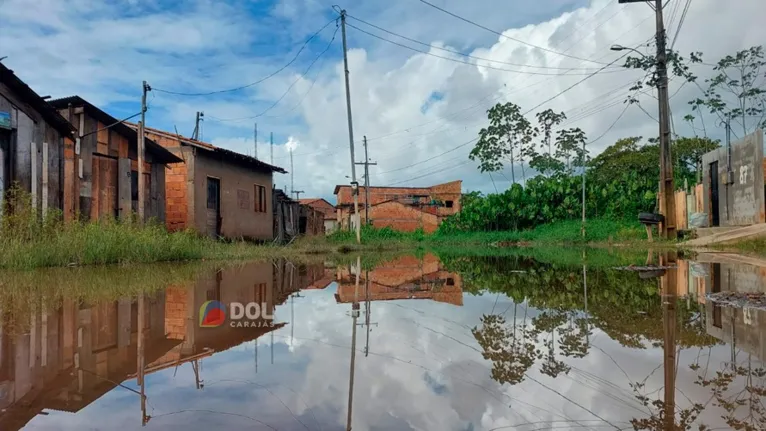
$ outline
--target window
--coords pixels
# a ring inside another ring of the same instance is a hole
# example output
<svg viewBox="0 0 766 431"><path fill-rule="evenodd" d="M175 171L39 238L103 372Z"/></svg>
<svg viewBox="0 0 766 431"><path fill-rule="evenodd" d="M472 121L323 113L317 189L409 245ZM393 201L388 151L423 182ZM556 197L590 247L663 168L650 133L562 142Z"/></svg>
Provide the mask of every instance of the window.
<svg viewBox="0 0 766 431"><path fill-rule="evenodd" d="M255 184L254 187L255 203L254 208L255 212L259 213L263 213L267 212L266 192L266 188L264 186Z"/></svg>
<svg viewBox="0 0 766 431"><path fill-rule="evenodd" d="M220 197L220 181L215 178L207 177L207 209L217 210L219 209Z"/></svg>
<svg viewBox="0 0 766 431"><path fill-rule="evenodd" d="M454 203L453 202L452 200L447 200L445 203L446 208L453 208Z"/></svg>

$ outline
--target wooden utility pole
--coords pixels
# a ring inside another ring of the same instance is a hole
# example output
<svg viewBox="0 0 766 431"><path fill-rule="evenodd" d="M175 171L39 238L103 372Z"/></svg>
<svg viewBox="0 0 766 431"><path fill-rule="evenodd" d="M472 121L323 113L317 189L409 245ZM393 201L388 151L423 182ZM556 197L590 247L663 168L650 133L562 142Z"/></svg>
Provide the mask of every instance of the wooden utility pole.
<svg viewBox="0 0 766 431"><path fill-rule="evenodd" d="M369 177L369 166L378 164L375 162L369 162L368 151L367 139L365 134L363 142L364 142L365 162L356 162L357 165L364 165L364 177L365 199L365 224L370 224L369 219L369 211L370 201L369 188L370 184Z"/></svg>
<svg viewBox="0 0 766 431"><path fill-rule="evenodd" d="M257 123L255 123L254 126L254 156L257 160L258 158L258 144L257 140L258 134L257 127Z"/></svg>
<svg viewBox="0 0 766 431"><path fill-rule="evenodd" d="M271 132L270 135L270 162L273 166L274 161L274 157L273 151L274 147L273 138L273 132Z"/></svg>
<svg viewBox="0 0 766 431"><path fill-rule="evenodd" d="M343 48L344 68L348 125L351 163L352 183L352 191L354 203L354 216L356 220L356 235L357 243L361 243L361 231L358 200L358 183L356 179L354 148L353 128L351 104L347 51L346 30L346 11L342 9L340 13L341 17L342 41Z"/></svg>
<svg viewBox="0 0 766 431"><path fill-rule="evenodd" d="M677 239L677 230L675 210L675 188L673 174L673 165L671 153L670 117L668 86L666 40L666 34L663 17L663 0L653 0L656 17L656 43L657 47L656 62L656 71L658 79L659 121L660 149L660 176L659 189L661 198L659 203L660 213L664 215L665 220L662 224L662 236L667 239ZM646 3L648 0L618 0L618 3Z"/></svg>
<svg viewBox="0 0 766 431"><path fill-rule="evenodd" d="M139 127L137 143L137 154L138 192L138 215L141 224L145 221L145 211L144 204L146 193L146 185L144 175L145 147L145 114L147 109L146 104L146 98L147 92L151 90L151 88L146 81L143 81L142 91L141 112L141 119L139 123Z"/></svg>
<svg viewBox="0 0 766 431"><path fill-rule="evenodd" d="M676 353L677 312L676 312L678 288L677 268L670 268L660 279L661 296L663 304L663 317L664 337L663 341L664 359L664 417L666 430L675 430L675 405ZM676 252L668 252L660 258L660 267L674 266L676 262Z"/></svg>

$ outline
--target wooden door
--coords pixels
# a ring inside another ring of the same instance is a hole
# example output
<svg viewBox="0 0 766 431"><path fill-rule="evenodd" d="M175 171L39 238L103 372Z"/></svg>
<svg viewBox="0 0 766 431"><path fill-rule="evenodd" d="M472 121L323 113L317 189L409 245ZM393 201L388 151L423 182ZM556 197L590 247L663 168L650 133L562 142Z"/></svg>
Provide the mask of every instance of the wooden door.
<svg viewBox="0 0 766 431"><path fill-rule="evenodd" d="M117 159L95 155L93 155L92 162L92 192L91 219L96 220L108 218L117 218L119 213L118 202L118 172Z"/></svg>
<svg viewBox="0 0 766 431"><path fill-rule="evenodd" d="M218 238L220 235L220 180L216 178L207 177L207 198L206 221L206 230L208 235L213 238Z"/></svg>

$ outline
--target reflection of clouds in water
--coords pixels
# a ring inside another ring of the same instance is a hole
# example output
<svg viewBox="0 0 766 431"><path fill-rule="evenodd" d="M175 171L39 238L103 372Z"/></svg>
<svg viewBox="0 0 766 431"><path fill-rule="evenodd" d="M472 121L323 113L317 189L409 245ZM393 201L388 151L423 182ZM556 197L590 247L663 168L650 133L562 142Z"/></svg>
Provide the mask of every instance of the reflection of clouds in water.
<svg viewBox="0 0 766 431"><path fill-rule="evenodd" d="M661 349L625 349L597 329L592 332L590 354L582 359L565 359L573 370L553 380L533 367L522 384L501 386L490 378L491 364L483 358L470 331L493 307L501 314L513 303L504 297L465 295L463 307L423 300L372 303L370 346L370 356L364 357L366 327L358 326L353 416L354 430L396 429L401 430L484 430L517 424L542 424L563 429L575 419L584 427L603 425L589 411L621 427L630 427L626 421L649 413L637 402L624 373L634 382L647 378L646 392L657 391L663 384ZM321 429L341 429L346 423L352 321L349 304L335 304L334 285L326 290L304 291L294 302L295 322L274 332L274 364L271 364L270 334L258 339L258 374L255 370L254 341L204 359L201 372L206 387L196 391L190 363L180 366L175 376L172 368L147 376L149 414L154 417L145 429L178 429L207 430L215 427L268 429L241 415L250 416L279 430ZM139 396L118 387L76 414L54 412L31 420L28 429L140 429ZM678 389L697 402L706 403L706 394L692 383L697 376L685 365L697 358L697 348L679 354ZM727 347L712 348L711 365L727 360ZM290 300L276 310L280 321L291 321ZM720 427L716 414L712 411L703 413L705 423ZM680 408L689 404L680 394L677 399ZM519 306L516 317L519 324L524 320ZM505 313L509 323L513 316L513 307ZM538 313L530 309L526 321ZM295 340L288 346L293 330ZM577 403L569 402L554 391ZM649 398L661 397L660 391ZM364 313L357 322L364 323ZM531 425L519 429L536 429ZM189 412L165 415L184 410Z"/></svg>

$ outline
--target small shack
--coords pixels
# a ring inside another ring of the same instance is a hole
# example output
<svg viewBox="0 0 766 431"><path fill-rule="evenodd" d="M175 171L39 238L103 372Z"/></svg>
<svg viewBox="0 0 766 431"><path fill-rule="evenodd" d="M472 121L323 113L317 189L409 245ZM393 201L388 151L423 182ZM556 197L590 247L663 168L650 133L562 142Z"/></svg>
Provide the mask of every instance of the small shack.
<svg viewBox="0 0 766 431"><path fill-rule="evenodd" d="M299 233L299 228L300 206L298 201L291 199L283 190L274 188L272 195L273 221L273 235L275 243L283 244L292 241Z"/></svg>
<svg viewBox="0 0 766 431"><path fill-rule="evenodd" d="M80 142L79 155L83 163L79 173L79 196L75 207L81 215L92 220L107 218L123 218L138 211L138 132L77 95L50 101L49 103L79 131ZM151 139L145 139L144 177L147 191L144 197L145 219L155 219L165 223L165 176L167 165L182 162L180 158L166 150Z"/></svg>
<svg viewBox="0 0 766 431"><path fill-rule="evenodd" d="M709 218L709 227L724 226L728 227L749 225L766 222L766 195L764 191L764 164L763 131L759 129L735 142L707 153L702 157L703 173L703 207Z"/></svg>

